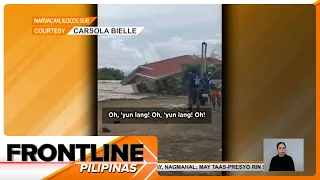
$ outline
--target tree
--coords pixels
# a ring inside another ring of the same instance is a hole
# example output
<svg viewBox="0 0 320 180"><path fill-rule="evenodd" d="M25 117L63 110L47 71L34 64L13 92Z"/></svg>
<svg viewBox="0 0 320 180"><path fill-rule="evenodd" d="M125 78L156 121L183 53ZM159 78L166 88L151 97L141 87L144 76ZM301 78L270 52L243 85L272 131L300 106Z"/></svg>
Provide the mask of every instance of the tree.
<svg viewBox="0 0 320 180"><path fill-rule="evenodd" d="M215 48L211 53L210 57L214 58L218 58L219 55L216 53L215 52Z"/></svg>
<svg viewBox="0 0 320 180"><path fill-rule="evenodd" d="M124 72L121 70L113 68L107 67L102 67L104 68L99 68L98 71L98 80L122 80L125 76L124 77Z"/></svg>
<svg viewBox="0 0 320 180"><path fill-rule="evenodd" d="M222 70L223 69L220 68L216 69L216 71L213 71L213 73L211 77L211 79L217 80L221 80L222 78Z"/></svg>
<svg viewBox="0 0 320 180"><path fill-rule="evenodd" d="M184 63L186 64L182 64L182 75L181 73L182 78L180 79L182 79L182 83L185 83L187 81L188 73L192 71L193 70L198 70L196 71L201 72L201 63ZM207 72L211 72L215 74L211 75L214 76L218 70L215 66L207 66L206 68Z"/></svg>

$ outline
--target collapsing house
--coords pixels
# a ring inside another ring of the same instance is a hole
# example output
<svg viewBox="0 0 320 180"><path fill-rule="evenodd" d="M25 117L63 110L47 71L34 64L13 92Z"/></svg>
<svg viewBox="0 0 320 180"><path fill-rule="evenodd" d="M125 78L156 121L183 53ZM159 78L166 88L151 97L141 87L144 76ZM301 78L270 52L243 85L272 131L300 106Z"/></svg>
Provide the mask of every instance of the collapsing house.
<svg viewBox="0 0 320 180"><path fill-rule="evenodd" d="M202 59L196 56L192 55L186 55L163 60L138 66L135 70L134 70L127 76L121 82L122 85L131 85L134 92L158 92L159 90L168 89L169 84L168 83L169 80L178 75L182 72L182 64L200 64L202 61ZM206 62L207 66L214 66L220 69L222 65L222 61L211 57L207 57Z"/></svg>

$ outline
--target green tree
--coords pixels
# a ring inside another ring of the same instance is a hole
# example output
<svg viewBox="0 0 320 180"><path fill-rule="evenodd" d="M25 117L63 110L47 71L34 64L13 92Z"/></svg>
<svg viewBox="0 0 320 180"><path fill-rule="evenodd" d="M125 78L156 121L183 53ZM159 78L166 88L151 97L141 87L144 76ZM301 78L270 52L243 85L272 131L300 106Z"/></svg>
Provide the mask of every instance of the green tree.
<svg viewBox="0 0 320 180"><path fill-rule="evenodd" d="M98 71L98 80L120 80L124 79L125 75L124 77L124 72L121 70L113 68L107 67L102 67L104 68L99 68Z"/></svg>
<svg viewBox="0 0 320 180"><path fill-rule="evenodd" d="M211 79L219 79L217 80L222 79L222 70L223 69L219 68L214 71L213 72L213 76L212 74Z"/></svg>
<svg viewBox="0 0 320 180"><path fill-rule="evenodd" d="M181 73L182 79L182 83L185 83L187 81L188 73L192 71L193 70L197 70L199 73L201 70L201 65L200 63L194 64L196 63L190 64L192 63L184 63L186 64L182 64L182 75ZM213 73L211 77L211 79L221 79L222 76L221 69L219 69L213 66L207 66L206 69L207 72L209 72Z"/></svg>

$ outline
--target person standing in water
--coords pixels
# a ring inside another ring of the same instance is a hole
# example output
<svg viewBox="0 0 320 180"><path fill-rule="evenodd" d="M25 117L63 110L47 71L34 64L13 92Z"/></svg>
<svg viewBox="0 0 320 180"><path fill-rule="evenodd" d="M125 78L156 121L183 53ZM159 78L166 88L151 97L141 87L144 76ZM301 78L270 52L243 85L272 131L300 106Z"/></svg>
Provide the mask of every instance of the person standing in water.
<svg viewBox="0 0 320 180"><path fill-rule="evenodd" d="M287 155L286 152L286 144L283 142L279 142L277 145L277 147L278 155L274 156L271 161L270 164L269 171L295 171L295 167L294 162L291 156Z"/></svg>

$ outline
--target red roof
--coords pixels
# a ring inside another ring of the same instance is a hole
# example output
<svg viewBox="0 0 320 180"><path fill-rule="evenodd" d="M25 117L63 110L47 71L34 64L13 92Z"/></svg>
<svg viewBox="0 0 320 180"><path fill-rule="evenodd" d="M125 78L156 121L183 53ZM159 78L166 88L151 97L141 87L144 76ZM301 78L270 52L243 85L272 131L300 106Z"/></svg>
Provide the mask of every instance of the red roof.
<svg viewBox="0 0 320 180"><path fill-rule="evenodd" d="M143 67L148 67L146 68L141 68L135 72L137 73L148 76L155 77L161 77L181 72L182 70L181 64L186 63L201 63L201 58L189 55L184 55L186 56L181 56L164 60L159 61L143 65ZM207 62L209 65L216 64L221 64L221 60L216 59L209 57L211 58L206 58ZM152 69L147 69L147 68L151 68Z"/></svg>
<svg viewBox="0 0 320 180"><path fill-rule="evenodd" d="M121 83L124 85L130 83L130 79L132 79L135 75L148 77L153 78L160 78L164 77L178 73L182 71L182 66L180 66L184 63L201 63L201 58L195 56L189 55L183 55L185 56L181 56L163 60L151 63L146 64L139 66L124 79ZM214 58L208 57L206 59L208 65L215 65L223 63L221 62L223 61Z"/></svg>

